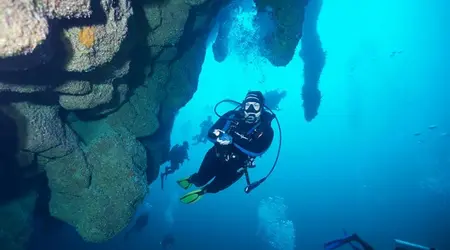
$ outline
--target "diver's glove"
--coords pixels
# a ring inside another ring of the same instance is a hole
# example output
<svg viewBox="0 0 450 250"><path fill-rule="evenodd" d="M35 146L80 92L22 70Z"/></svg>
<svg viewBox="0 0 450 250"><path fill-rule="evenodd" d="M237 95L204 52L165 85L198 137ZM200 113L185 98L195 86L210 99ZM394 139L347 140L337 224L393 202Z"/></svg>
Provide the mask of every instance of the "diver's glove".
<svg viewBox="0 0 450 250"><path fill-rule="evenodd" d="M220 145L227 145L231 144L233 140L231 136L229 134L225 133L222 133L218 136L217 141Z"/></svg>

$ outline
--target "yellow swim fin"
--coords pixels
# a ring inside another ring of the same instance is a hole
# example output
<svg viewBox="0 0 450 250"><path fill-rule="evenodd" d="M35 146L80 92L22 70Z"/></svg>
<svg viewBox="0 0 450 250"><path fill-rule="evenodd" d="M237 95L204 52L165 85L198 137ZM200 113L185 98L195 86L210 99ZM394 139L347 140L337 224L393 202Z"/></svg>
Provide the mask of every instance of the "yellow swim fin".
<svg viewBox="0 0 450 250"><path fill-rule="evenodd" d="M186 194L180 198L180 201L185 204L191 204L196 202L202 198L205 193L203 189L197 189L199 190L192 191Z"/></svg>
<svg viewBox="0 0 450 250"><path fill-rule="evenodd" d="M178 185L184 189L185 189L185 190L190 188L192 185L192 184L189 179L191 178L189 177L183 179L177 180Z"/></svg>

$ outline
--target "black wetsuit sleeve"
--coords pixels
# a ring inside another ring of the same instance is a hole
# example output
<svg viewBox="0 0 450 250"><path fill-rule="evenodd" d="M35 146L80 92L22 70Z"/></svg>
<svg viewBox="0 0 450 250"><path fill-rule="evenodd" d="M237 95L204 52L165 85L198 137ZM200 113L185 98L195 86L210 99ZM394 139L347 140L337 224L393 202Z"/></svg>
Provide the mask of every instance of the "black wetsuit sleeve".
<svg viewBox="0 0 450 250"><path fill-rule="evenodd" d="M262 131L257 134L255 138L251 141L244 138L239 137L233 138L233 145L241 151L251 157L256 157L261 155L268 150L272 143L274 135L274 132L271 126L267 123Z"/></svg>
<svg viewBox="0 0 450 250"><path fill-rule="evenodd" d="M236 112L234 111L230 111L226 113L221 117L213 125L209 130L208 133L208 139L213 142L217 142L216 141L218 137L212 132L217 129L223 130L227 122L231 115L232 115Z"/></svg>

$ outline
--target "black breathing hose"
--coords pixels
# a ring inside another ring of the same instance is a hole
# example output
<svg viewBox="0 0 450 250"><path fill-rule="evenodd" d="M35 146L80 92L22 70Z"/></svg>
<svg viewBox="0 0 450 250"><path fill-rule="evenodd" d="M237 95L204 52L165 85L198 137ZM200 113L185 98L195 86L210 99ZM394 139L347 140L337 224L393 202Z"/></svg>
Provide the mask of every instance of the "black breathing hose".
<svg viewBox="0 0 450 250"><path fill-rule="evenodd" d="M247 182L247 186L244 191L247 193L249 193L254 189L258 187L261 184L271 175L275 168L277 164L280 155L282 140L282 133L280 123L277 117L273 111L268 107L265 104L264 107L265 108L270 111L271 114L275 120L276 120L279 132L279 143L276 157L271 169L270 170L266 176L259 180L254 182L250 182L250 181L247 170L245 170L246 178ZM214 112L218 117L222 118L222 115L218 114L217 109L217 107L221 104L225 102L236 104L239 106L234 109L235 110L236 110L240 107L241 103L234 100L228 99L224 99L216 104L214 108ZM226 118L231 120L235 120L237 119L230 118Z"/></svg>

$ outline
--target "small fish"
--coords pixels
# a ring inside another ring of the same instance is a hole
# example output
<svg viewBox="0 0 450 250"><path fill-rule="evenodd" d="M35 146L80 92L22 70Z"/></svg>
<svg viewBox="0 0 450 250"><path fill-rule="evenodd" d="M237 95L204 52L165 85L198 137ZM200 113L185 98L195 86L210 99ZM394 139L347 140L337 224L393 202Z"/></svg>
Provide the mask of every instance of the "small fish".
<svg viewBox="0 0 450 250"><path fill-rule="evenodd" d="M403 51L401 50L397 51L392 51L390 55L391 58L395 56L403 53Z"/></svg>
<svg viewBox="0 0 450 250"><path fill-rule="evenodd" d="M441 137L445 137L449 135L448 132L444 132L440 134Z"/></svg>
<svg viewBox="0 0 450 250"><path fill-rule="evenodd" d="M414 133L414 136L420 136L421 134L421 132L418 132Z"/></svg>
<svg viewBox="0 0 450 250"><path fill-rule="evenodd" d="M437 125L430 125L428 128L431 130L438 128L437 127Z"/></svg>

